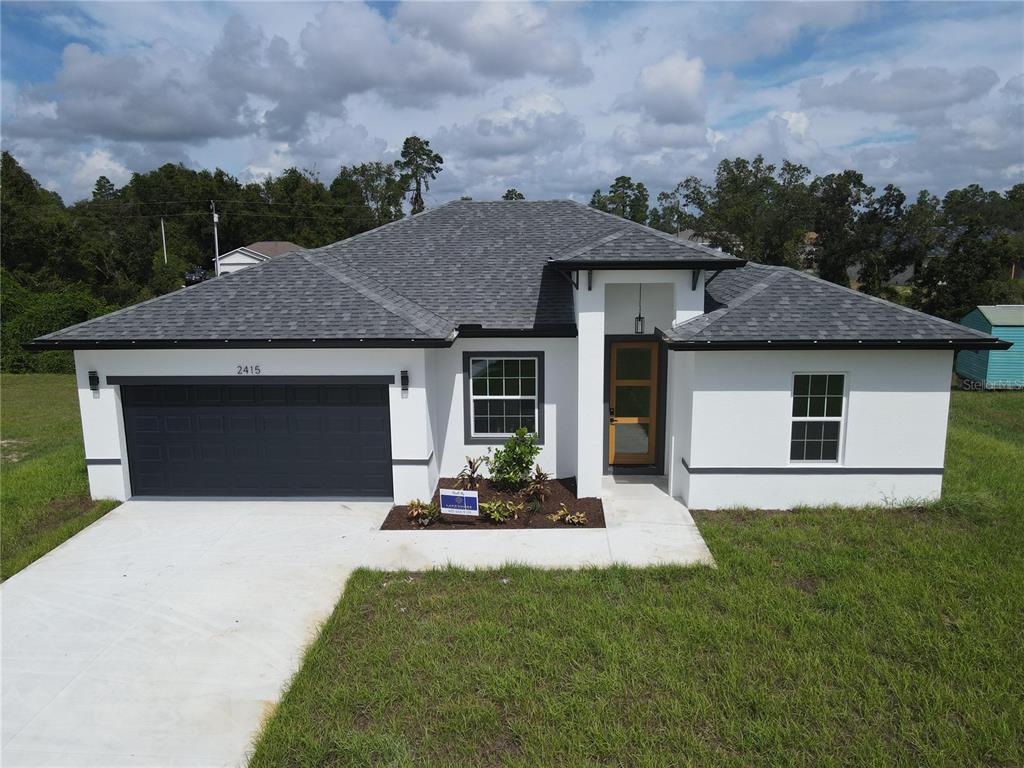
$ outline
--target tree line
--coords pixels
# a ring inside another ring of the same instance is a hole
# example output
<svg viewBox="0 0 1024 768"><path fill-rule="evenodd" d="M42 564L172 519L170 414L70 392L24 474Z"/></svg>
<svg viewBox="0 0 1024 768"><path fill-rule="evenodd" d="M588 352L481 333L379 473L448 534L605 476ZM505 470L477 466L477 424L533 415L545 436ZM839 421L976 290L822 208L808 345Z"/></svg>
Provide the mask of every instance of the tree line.
<svg viewBox="0 0 1024 768"><path fill-rule="evenodd" d="M22 341L181 287L185 274L212 267L213 229L211 202L216 202L220 253L260 240L289 240L309 249L343 239L425 209L424 193L443 168L443 159L425 140L412 135L395 162L370 161L341 167L329 184L314 172L292 168L258 182L243 183L223 170L195 170L172 164L133 177L121 188L100 176L90 198L69 206L39 183L5 151L0 170L0 285L3 319L0 359L4 371L68 371L73 368L67 353L27 354L19 348ZM958 319L975 304L1021 302L1021 282L1010 280L1010 266L1024 255L1024 183L1001 194L974 185L947 193L942 200L924 191L912 203L892 184L877 192L854 170L814 177L806 167L786 161L777 167L758 158L722 161L712 183L690 176L652 201L645 185L623 175L591 197L593 207L672 233L692 232L692 237L754 261L812 270L825 279L862 289L947 318ZM914 266L913 286L906 290L889 285L892 275ZM509 187L502 199L525 200L523 192Z"/></svg>
<svg viewBox="0 0 1024 768"><path fill-rule="evenodd" d="M1001 194L975 185L947 192L942 199L924 190L912 202L892 183L880 191L866 183L861 173L852 169L815 177L806 166L784 160L778 167L759 155L752 160L741 158L721 160L711 183L692 175L656 197L653 206L646 185L620 175L606 190L594 190L591 206L672 233L681 233L754 262L808 269L828 281L894 300L937 316L957 321L977 304L1024 303L1024 283L1014 279L1024 258L1024 182ZM912 271L908 287L892 285L894 276Z"/></svg>

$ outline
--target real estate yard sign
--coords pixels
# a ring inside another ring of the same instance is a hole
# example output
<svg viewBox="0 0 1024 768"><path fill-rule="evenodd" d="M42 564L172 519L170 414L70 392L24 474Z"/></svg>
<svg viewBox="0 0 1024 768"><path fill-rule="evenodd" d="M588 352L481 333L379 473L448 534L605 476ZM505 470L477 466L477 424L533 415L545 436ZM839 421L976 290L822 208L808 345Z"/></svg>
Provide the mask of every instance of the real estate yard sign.
<svg viewBox="0 0 1024 768"><path fill-rule="evenodd" d="M439 489L441 515L453 515L463 517L479 517L478 491L471 491Z"/></svg>

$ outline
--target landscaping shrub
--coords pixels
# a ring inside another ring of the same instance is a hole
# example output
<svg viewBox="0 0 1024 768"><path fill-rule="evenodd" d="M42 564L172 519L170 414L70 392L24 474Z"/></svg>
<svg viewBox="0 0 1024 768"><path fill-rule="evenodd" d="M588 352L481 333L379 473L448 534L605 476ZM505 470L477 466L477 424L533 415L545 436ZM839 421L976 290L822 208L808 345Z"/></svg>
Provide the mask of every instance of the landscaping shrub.
<svg viewBox="0 0 1024 768"><path fill-rule="evenodd" d="M466 464L456 477L458 488L465 490L472 490L477 488L482 477L482 467L488 460L486 456L473 458L466 455Z"/></svg>
<svg viewBox="0 0 1024 768"><path fill-rule="evenodd" d="M537 435L530 433L524 428L520 428L510 437L501 448L495 450L493 455L487 457L492 481L500 487L509 490L519 489L527 480L541 449L537 442Z"/></svg>
<svg viewBox="0 0 1024 768"><path fill-rule="evenodd" d="M421 527L427 527L437 520L440 516L440 511L437 505L433 501L429 502L425 502L419 499L414 499L408 503L408 519L414 522Z"/></svg>
<svg viewBox="0 0 1024 768"><path fill-rule="evenodd" d="M587 520L586 515L583 511L570 512L562 503L557 510L548 517L555 522L562 522L569 525L580 526L586 525Z"/></svg>

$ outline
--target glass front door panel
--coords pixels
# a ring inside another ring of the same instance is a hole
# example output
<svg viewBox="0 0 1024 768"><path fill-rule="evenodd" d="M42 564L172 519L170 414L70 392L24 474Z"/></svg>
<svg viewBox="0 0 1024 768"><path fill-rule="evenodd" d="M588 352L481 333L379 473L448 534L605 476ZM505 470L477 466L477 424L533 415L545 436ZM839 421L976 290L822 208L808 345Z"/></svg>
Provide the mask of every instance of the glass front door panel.
<svg viewBox="0 0 1024 768"><path fill-rule="evenodd" d="M649 417L651 413L651 385L642 386L632 385L623 386L619 384L616 388L614 413L618 417Z"/></svg>
<svg viewBox="0 0 1024 768"><path fill-rule="evenodd" d="M617 350L616 379L645 380L650 380L652 362L650 349L643 347L625 347Z"/></svg>
<svg viewBox="0 0 1024 768"><path fill-rule="evenodd" d="M609 464L652 464L655 459L655 446L657 402L657 343L648 341L613 342L611 348L609 436Z"/></svg>
<svg viewBox="0 0 1024 768"><path fill-rule="evenodd" d="M616 452L625 455L645 455L649 452L650 444L650 425L637 423L631 424L616 424Z"/></svg>

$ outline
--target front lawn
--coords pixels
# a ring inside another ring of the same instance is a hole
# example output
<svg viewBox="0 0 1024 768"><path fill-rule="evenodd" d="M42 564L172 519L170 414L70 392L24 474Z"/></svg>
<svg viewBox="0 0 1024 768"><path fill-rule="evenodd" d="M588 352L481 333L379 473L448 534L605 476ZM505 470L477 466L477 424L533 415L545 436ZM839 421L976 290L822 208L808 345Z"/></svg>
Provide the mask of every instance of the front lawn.
<svg viewBox="0 0 1024 768"><path fill-rule="evenodd" d="M2 441L0 478L0 578L6 579L46 553L116 506L116 502L90 500L84 464L84 455L76 385L73 376L50 374L3 374L0 378L0 437Z"/></svg>
<svg viewBox="0 0 1024 768"><path fill-rule="evenodd" d="M1024 641L1024 393L958 393L954 397L943 503L926 508L849 510L813 509L773 514L734 512L701 514L698 521L719 568L553 572L516 568L484 572L446 571L417 574L356 573L305 660L303 667L258 740L251 766L653 766L1024 765Z"/></svg>

